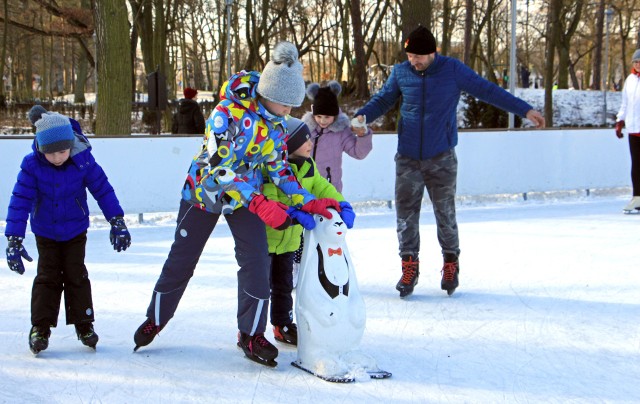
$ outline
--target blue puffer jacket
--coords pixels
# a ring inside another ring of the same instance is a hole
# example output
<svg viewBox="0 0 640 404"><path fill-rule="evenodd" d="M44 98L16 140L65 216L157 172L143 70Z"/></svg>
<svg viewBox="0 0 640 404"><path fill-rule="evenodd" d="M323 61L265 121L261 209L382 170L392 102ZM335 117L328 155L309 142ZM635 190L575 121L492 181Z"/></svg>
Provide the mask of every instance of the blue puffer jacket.
<svg viewBox="0 0 640 404"><path fill-rule="evenodd" d="M71 151L71 157L62 166L57 167L48 162L43 154L38 151L35 140L32 146L33 152L24 157L9 205L5 232L6 236L25 236L26 224L29 217L32 231L35 235L58 241L70 240L88 229L89 225L89 214L86 189L93 195L107 220L124 214L114 191L101 167L96 163L91 151L91 147L86 137L76 133L75 143Z"/></svg>
<svg viewBox="0 0 640 404"><path fill-rule="evenodd" d="M402 95L402 103L400 108L401 116L398 128L398 153L403 156L419 160L429 159L456 146L458 142L456 111L460 96L462 91L504 110L524 117L533 107L494 84L482 78L459 60L436 54L434 61L425 71L417 72L408 61L395 65L390 76L383 87L356 115L365 115L368 122L373 121L388 111Z"/></svg>

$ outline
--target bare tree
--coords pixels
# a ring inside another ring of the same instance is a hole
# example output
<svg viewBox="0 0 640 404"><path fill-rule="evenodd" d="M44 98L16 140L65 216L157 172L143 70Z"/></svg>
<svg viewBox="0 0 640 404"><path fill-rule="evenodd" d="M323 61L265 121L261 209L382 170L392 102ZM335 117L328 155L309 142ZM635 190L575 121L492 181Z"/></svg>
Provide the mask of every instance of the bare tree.
<svg viewBox="0 0 640 404"><path fill-rule="evenodd" d="M97 59L98 67L98 75L97 114L95 134L99 136L110 135L131 135L131 103L125 100L130 100L132 91L131 81L123 78L129 78L131 65L129 26L125 0L96 0L94 6L94 12L96 27L98 55Z"/></svg>

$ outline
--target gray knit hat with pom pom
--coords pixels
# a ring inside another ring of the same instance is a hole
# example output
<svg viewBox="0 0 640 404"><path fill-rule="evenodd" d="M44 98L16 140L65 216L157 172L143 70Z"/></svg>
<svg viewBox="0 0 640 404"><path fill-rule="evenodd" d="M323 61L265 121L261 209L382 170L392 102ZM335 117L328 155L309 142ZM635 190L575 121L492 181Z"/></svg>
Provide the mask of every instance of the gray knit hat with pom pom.
<svg viewBox="0 0 640 404"><path fill-rule="evenodd" d="M305 83L303 77L303 66L298 60L298 52L295 46L289 42L284 41L277 44L274 49L272 56L272 60L268 62L261 74L257 89L258 94L268 100L282 105L296 107L301 105L305 97Z"/></svg>

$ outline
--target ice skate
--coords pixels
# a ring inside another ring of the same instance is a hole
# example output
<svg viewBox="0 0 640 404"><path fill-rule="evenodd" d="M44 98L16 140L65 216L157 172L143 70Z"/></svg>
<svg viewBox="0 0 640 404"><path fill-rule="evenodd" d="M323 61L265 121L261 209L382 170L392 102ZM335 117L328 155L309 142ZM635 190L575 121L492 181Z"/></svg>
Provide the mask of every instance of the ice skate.
<svg viewBox="0 0 640 404"><path fill-rule="evenodd" d="M297 346L297 325L294 323L292 323L284 326L274 326L273 328L274 338L278 341L290 345Z"/></svg>
<svg viewBox="0 0 640 404"><path fill-rule="evenodd" d="M441 271L442 274L441 287L442 290L446 290L448 295L452 295L455 291L459 284L458 276L459 272L459 266L458 257L453 254L444 254L444 263L443 267Z"/></svg>
<svg viewBox="0 0 640 404"><path fill-rule="evenodd" d="M640 196L634 196L628 204L623 208L623 212L625 213L640 212Z"/></svg>
<svg viewBox="0 0 640 404"><path fill-rule="evenodd" d="M135 343L134 352L138 350L140 347L149 345L159 333L163 329L164 325L160 326L156 325L152 320L148 319L142 323L136 331L134 335L134 341Z"/></svg>
<svg viewBox="0 0 640 404"><path fill-rule="evenodd" d="M42 351L47 349L50 335L50 328L45 326L32 326L29 335L29 345L31 352L35 355Z"/></svg>
<svg viewBox="0 0 640 404"><path fill-rule="evenodd" d="M262 333L253 335L254 336L239 332L237 346L241 348L249 359L263 365L271 367L275 367L278 363L274 360L278 355L278 349L266 339Z"/></svg>
<svg viewBox="0 0 640 404"><path fill-rule="evenodd" d="M419 272L419 260L415 259L412 255L407 255L402 257L402 275L401 279L397 282L396 288L400 293L400 297L403 298L412 294L415 286L418 284Z"/></svg>
<svg viewBox="0 0 640 404"><path fill-rule="evenodd" d="M99 341L99 337L95 332L91 323L85 323L83 324L76 324L75 326L76 332L78 339L86 346L91 348L96 349L97 342Z"/></svg>

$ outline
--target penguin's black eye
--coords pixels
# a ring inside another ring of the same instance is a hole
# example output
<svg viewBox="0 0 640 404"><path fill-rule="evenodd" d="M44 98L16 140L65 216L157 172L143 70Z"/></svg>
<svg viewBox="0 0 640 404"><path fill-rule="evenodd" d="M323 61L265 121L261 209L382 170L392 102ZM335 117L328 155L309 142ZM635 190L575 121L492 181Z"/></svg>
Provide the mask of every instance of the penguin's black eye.
<svg viewBox="0 0 640 404"><path fill-rule="evenodd" d="M324 217L320 217L319 221L321 222L324 221Z"/></svg>

